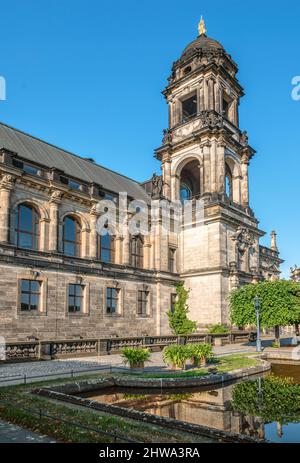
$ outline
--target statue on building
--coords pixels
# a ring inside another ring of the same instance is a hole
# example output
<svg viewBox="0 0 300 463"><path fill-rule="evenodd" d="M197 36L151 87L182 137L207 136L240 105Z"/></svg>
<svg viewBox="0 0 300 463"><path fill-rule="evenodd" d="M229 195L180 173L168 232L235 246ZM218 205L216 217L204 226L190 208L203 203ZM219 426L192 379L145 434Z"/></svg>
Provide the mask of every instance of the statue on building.
<svg viewBox="0 0 300 463"><path fill-rule="evenodd" d="M161 176L158 176L154 173L152 177L152 198L155 199L159 199L162 197L163 189L163 181Z"/></svg>

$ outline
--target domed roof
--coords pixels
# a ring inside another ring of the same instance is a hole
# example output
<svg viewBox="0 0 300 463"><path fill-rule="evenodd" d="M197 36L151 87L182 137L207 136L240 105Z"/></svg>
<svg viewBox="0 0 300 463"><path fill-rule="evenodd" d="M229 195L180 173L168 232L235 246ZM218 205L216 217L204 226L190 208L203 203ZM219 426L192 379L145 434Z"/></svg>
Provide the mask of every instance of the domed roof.
<svg viewBox="0 0 300 463"><path fill-rule="evenodd" d="M206 51L211 50L224 50L224 48L220 43L215 40L210 38L203 34L201 35L200 35L192 42L185 48L181 56L183 58L188 55L192 53L195 50L202 50Z"/></svg>

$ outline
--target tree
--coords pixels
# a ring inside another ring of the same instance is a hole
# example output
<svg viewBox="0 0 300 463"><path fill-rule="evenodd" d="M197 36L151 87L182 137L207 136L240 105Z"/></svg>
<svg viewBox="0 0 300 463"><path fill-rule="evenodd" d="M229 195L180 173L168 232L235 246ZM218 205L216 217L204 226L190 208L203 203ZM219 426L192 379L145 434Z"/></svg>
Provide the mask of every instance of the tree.
<svg viewBox="0 0 300 463"><path fill-rule="evenodd" d="M189 295L189 290L185 289L183 282L180 282L176 287L177 297L174 306L174 311L171 310L167 313L170 327L174 335L185 335L190 334L196 331L197 327L196 322L189 320L188 317L189 308L187 302Z"/></svg>
<svg viewBox="0 0 300 463"><path fill-rule="evenodd" d="M260 298L261 306L261 314L260 316L261 326L267 328L275 328L277 341L279 341L279 331L278 327L293 325L299 323L300 319L300 284L292 281L279 280L270 282L263 282L256 284L249 284L233 291L230 296L230 301L231 323L237 326L256 325L256 315L254 305L254 299L256 295Z"/></svg>

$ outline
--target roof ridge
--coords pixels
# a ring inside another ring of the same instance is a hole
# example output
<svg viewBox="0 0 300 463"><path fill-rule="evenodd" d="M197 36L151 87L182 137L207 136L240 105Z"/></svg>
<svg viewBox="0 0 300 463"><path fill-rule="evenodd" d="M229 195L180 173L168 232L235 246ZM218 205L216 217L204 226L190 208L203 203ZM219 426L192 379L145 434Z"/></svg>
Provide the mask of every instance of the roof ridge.
<svg viewBox="0 0 300 463"><path fill-rule="evenodd" d="M1 125L19 133L43 143L49 146L64 152L68 154L78 158L90 164L95 165L103 169L113 173L129 180L133 182L137 185L140 186L140 182L134 179L123 174L106 167L96 162L93 163L87 159L86 159L79 155L51 143L40 138L36 136L23 131L8 124L4 123L0 121L0 125Z"/></svg>

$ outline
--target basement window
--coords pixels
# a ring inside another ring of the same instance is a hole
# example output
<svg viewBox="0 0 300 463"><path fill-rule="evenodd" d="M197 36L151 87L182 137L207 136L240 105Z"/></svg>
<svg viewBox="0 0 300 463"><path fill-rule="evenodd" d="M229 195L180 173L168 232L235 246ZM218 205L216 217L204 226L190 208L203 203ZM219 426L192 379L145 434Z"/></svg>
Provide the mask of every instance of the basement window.
<svg viewBox="0 0 300 463"><path fill-rule="evenodd" d="M183 122L184 122L192 117L196 116L197 112L197 95L195 94L191 96L183 101L182 102L182 116Z"/></svg>

